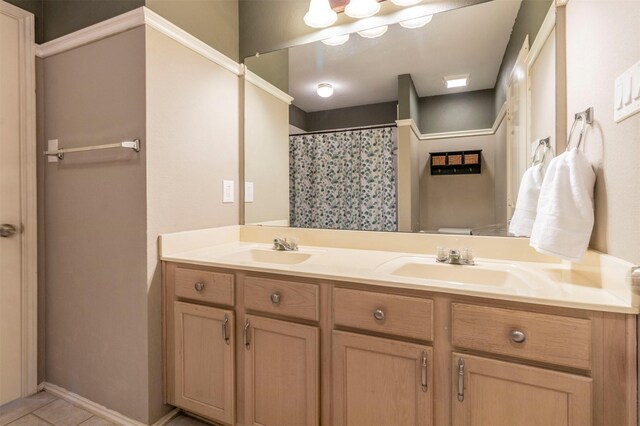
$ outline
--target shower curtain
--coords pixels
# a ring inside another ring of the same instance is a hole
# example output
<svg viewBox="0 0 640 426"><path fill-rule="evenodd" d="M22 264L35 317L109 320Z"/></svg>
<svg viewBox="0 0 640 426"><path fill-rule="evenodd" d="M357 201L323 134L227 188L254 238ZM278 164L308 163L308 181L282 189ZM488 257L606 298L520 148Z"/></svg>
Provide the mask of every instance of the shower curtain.
<svg viewBox="0 0 640 426"><path fill-rule="evenodd" d="M395 140L393 128L377 128L330 133L290 136L290 222L293 227L381 231L397 231L397 208L395 158Z"/></svg>

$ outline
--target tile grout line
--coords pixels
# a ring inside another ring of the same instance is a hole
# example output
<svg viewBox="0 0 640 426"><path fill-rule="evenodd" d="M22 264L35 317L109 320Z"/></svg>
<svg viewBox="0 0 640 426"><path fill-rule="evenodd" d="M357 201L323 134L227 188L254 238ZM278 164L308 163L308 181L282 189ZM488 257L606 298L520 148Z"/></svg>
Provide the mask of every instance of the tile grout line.
<svg viewBox="0 0 640 426"><path fill-rule="evenodd" d="M50 425L55 426L50 422L43 418L39 415L34 412L53 404L60 399L56 397L56 398L51 401L50 402L39 407L35 409L26 415L30 414Z"/></svg>

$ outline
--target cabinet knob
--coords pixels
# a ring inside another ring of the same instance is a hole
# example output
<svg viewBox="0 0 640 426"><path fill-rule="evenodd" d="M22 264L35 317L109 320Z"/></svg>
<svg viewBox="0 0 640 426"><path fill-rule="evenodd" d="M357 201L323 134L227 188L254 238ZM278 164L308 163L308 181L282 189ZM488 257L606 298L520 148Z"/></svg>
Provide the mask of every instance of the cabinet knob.
<svg viewBox="0 0 640 426"><path fill-rule="evenodd" d="M375 320L380 321L384 320L385 316L385 313L380 309L376 309L373 314Z"/></svg>
<svg viewBox="0 0 640 426"><path fill-rule="evenodd" d="M205 285L203 282L196 282L194 285L195 290L198 292L200 292L204 289Z"/></svg>
<svg viewBox="0 0 640 426"><path fill-rule="evenodd" d="M511 336L511 340L515 343L523 343L526 339L526 338L525 334L521 331L517 330L512 330L510 336Z"/></svg>
<svg viewBox="0 0 640 426"><path fill-rule="evenodd" d="M273 293L270 297L272 303L276 305L280 303L281 299L281 295L277 292L275 293Z"/></svg>

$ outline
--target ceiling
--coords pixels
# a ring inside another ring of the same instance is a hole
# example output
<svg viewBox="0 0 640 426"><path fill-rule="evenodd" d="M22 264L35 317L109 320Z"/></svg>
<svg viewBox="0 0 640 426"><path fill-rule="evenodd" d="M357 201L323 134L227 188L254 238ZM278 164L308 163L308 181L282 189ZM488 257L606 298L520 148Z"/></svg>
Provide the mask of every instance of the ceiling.
<svg viewBox="0 0 640 426"><path fill-rule="evenodd" d="M387 33L377 39L366 39L352 33L349 41L341 46L333 47L317 42L289 49L289 94L294 97L294 104L307 112L318 111L397 100L397 75L411 74L419 97L494 88L504 53L522 0L494 0L488 2L454 10L435 15L430 23L419 29L406 29L398 25L390 26ZM443 80L443 76L470 74L470 86L458 89L446 89ZM318 83L331 83L336 91L331 98L320 98L315 91Z"/></svg>

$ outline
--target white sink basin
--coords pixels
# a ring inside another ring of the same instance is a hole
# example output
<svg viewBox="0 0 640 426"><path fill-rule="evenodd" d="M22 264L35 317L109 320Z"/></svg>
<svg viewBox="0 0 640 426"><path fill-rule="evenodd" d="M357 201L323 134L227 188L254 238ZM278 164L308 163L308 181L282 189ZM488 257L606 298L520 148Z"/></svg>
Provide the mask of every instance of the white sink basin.
<svg viewBox="0 0 640 426"><path fill-rule="evenodd" d="M291 265L303 263L309 259L314 254L296 251L279 251L267 249L259 249L254 248L242 251L223 256L221 259L232 262L254 262L274 264L285 265Z"/></svg>
<svg viewBox="0 0 640 426"><path fill-rule="evenodd" d="M378 268L379 272L397 276L459 284L501 287L510 286L528 286L533 276L528 280L525 271L516 271L512 266L507 264L479 263L472 266L436 263L435 259L414 257L402 257L386 263Z"/></svg>

